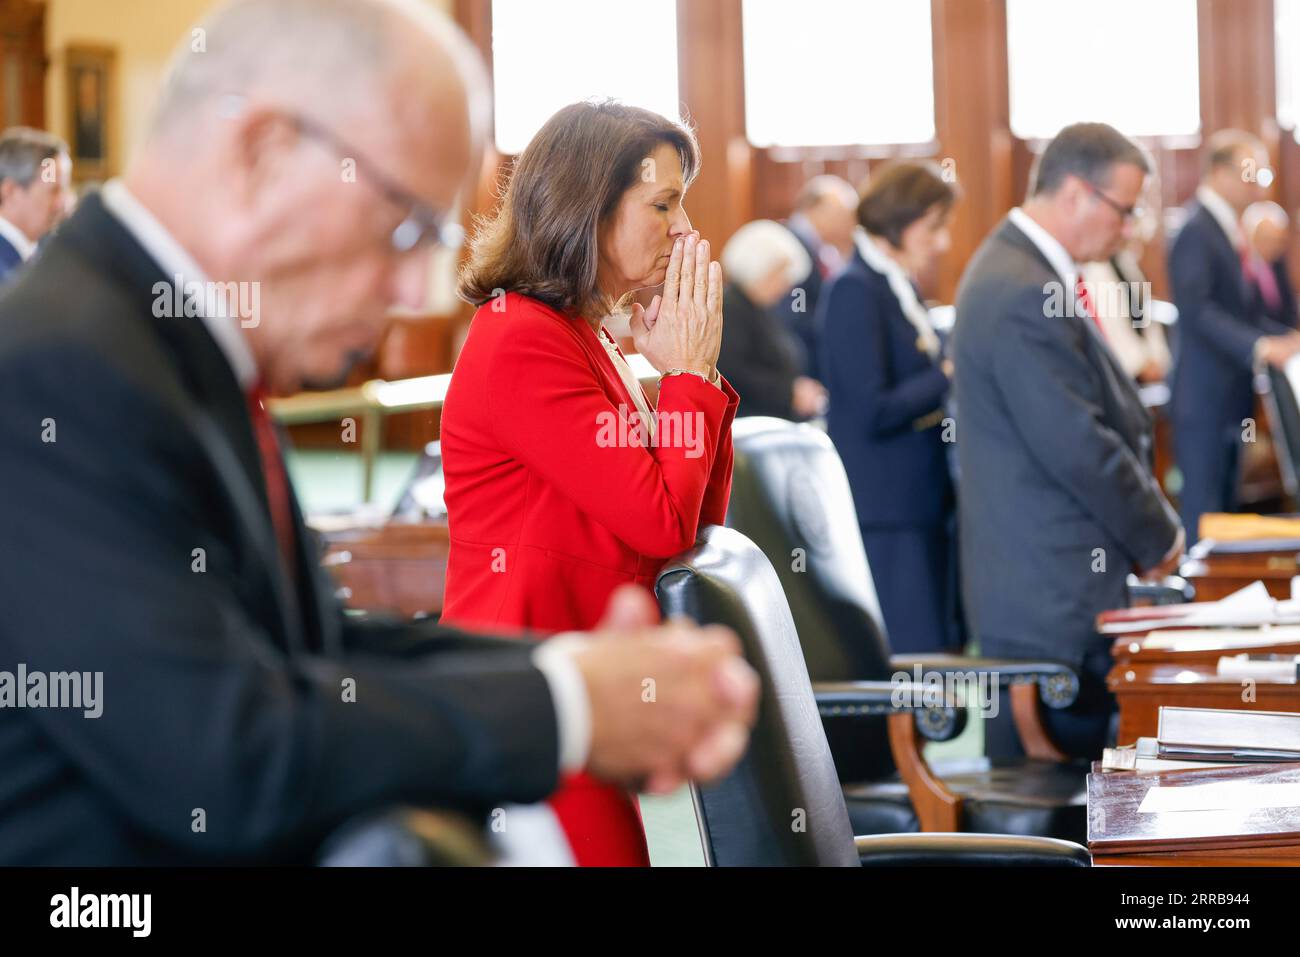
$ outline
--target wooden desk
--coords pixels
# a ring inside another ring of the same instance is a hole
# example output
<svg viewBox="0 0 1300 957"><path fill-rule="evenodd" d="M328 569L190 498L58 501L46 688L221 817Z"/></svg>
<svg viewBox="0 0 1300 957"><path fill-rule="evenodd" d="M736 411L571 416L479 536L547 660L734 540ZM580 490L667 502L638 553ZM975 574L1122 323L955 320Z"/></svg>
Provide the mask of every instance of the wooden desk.
<svg viewBox="0 0 1300 957"><path fill-rule="evenodd" d="M1087 779L1088 845L1095 865L1178 866L1300 866L1300 807L1236 811L1220 810L1138 814L1138 808L1150 787L1176 787L1225 782L1300 783L1300 765L1255 765L1229 768L1159 772L1102 772L1096 763Z"/></svg>
<svg viewBox="0 0 1300 957"><path fill-rule="evenodd" d="M1294 680L1253 678L1253 700L1244 700L1247 679L1220 677L1215 672L1215 665L1200 663L1183 664L1132 662L1114 665L1107 678L1108 689L1116 696L1119 707L1119 728L1116 741L1120 745L1134 744L1139 737L1157 736L1159 706L1181 706L1232 709L1300 712L1300 684Z"/></svg>
<svg viewBox="0 0 1300 957"><path fill-rule="evenodd" d="M393 522L381 527L332 531L325 535L327 550L323 563L341 589L346 590L342 600L351 609L390 613L404 617L425 613L436 617L442 609L449 544L448 526L442 522L405 523Z"/></svg>
<svg viewBox="0 0 1300 957"><path fill-rule="evenodd" d="M1199 641L1187 641L1185 648L1165 647L1166 640L1177 635L1177 628L1117 638L1111 646L1112 657L1117 664L1131 663L1203 664L1215 665L1220 657L1243 654L1256 655L1300 655L1300 640L1270 640L1268 629L1261 630L1258 643L1228 647Z"/></svg>
<svg viewBox="0 0 1300 957"><path fill-rule="evenodd" d="M1289 599L1291 595L1291 578L1300 573L1296 553L1290 552L1241 555L1208 556L1201 559L1187 559L1180 568L1180 575L1194 585L1197 602L1218 600L1256 581L1262 581L1270 596L1279 599Z"/></svg>

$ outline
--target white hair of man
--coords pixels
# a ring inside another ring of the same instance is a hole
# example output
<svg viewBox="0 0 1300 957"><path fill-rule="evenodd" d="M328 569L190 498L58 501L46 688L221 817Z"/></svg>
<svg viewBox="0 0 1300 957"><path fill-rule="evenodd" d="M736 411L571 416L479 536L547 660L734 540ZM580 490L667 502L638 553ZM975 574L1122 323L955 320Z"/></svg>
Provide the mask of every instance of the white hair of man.
<svg viewBox="0 0 1300 957"><path fill-rule="evenodd" d="M471 125L476 144L484 139L490 118L490 93L483 64L472 44L450 20L420 0L232 0L218 7L178 45L169 63L150 131L154 136L185 132L202 106L229 95L261 94L300 109L315 118L346 119L373 115L375 110L393 106L395 98L385 88L402 64L403 39L414 29L426 33L448 55L468 94ZM378 122L396 121L396 117L380 117Z"/></svg>
<svg viewBox="0 0 1300 957"><path fill-rule="evenodd" d="M1289 227L1289 218L1282 206L1272 201L1260 201L1250 205L1242 214L1242 226L1248 236L1252 236L1259 225L1264 222L1270 222L1284 230Z"/></svg>
<svg viewBox="0 0 1300 957"><path fill-rule="evenodd" d="M808 275L812 267L811 258L799 240L789 229L772 220L756 220L742 226L726 243L721 256L721 262L725 275L743 289L752 287L767 279L779 266L784 265L788 282L792 286Z"/></svg>

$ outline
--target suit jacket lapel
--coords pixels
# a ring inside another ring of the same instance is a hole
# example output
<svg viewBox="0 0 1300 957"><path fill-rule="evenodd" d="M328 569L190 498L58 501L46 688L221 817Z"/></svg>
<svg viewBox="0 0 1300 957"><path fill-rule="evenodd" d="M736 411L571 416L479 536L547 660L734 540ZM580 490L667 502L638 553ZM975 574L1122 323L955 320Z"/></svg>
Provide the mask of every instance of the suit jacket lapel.
<svg viewBox="0 0 1300 957"><path fill-rule="evenodd" d="M1225 265L1230 266L1234 275L1238 278L1237 284L1242 303L1249 303L1251 292L1248 281L1241 264L1240 255L1231 238L1227 236L1216 218L1198 201L1196 215L1204 218L1209 233L1214 237L1212 241L1217 248L1217 254L1225 261Z"/></svg>
<svg viewBox="0 0 1300 957"><path fill-rule="evenodd" d="M273 532L256 443L243 394L228 364L200 319L155 317L153 309L159 283L170 289L172 282L122 225L103 206L97 195L84 198L76 214L61 230L63 240L73 244L90 266L111 277L136 304L131 320L148 323L158 347L157 374L151 383L188 425L217 475L238 522L238 531L260 561L274 602L281 633L290 651L304 648L304 630ZM308 582L316 569L307 566L303 580Z"/></svg>
<svg viewBox="0 0 1300 957"><path fill-rule="evenodd" d="M1072 318L1084 327L1084 354L1103 382L1108 383L1111 392L1124 412L1126 421L1114 424L1134 451L1145 458L1149 452L1151 420L1130 378L1119 366L1095 321L1075 313ZM1062 281L1056 270L1035 243L1008 218L1003 223L998 235L1006 242L1030 253L1042 267L1058 280ZM1064 290L1065 295L1074 296L1074 290Z"/></svg>

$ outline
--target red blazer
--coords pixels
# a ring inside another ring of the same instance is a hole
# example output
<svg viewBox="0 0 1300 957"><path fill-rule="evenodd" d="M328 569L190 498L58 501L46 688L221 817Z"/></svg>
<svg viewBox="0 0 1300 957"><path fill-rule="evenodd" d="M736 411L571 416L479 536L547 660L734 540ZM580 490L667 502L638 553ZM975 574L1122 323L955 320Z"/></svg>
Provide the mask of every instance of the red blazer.
<svg viewBox="0 0 1300 957"><path fill-rule="evenodd" d="M659 443L647 449L636 442L635 405L600 340L587 321L565 315L529 297L511 293L478 309L453 374L442 413L441 440L451 541L442 621L468 627L517 628L543 632L593 628L601 617L610 594L620 583L635 582L649 588L665 560L691 547L702 525L723 523L729 497L733 456L730 432L739 397L724 379L721 390L690 374L663 379L658 403ZM580 863L648 863L639 819L624 793L581 777L552 799Z"/></svg>

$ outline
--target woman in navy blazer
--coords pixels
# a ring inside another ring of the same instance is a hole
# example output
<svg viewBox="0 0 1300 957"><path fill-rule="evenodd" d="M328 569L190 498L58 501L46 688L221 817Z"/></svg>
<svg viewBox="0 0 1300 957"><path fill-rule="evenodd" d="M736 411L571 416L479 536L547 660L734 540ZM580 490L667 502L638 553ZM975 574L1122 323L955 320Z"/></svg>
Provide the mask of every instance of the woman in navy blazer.
<svg viewBox="0 0 1300 957"><path fill-rule="evenodd" d="M828 430L848 472L864 543L891 644L898 652L935 652L959 647L954 535L955 496L948 465L947 444L953 437L944 410L952 373L951 360L942 357L940 344L913 284L917 275L931 268L949 245L947 222L958 192L933 163L909 162L893 163L874 176L859 202L856 250L847 267L832 281L817 303L821 365L829 395Z"/></svg>

